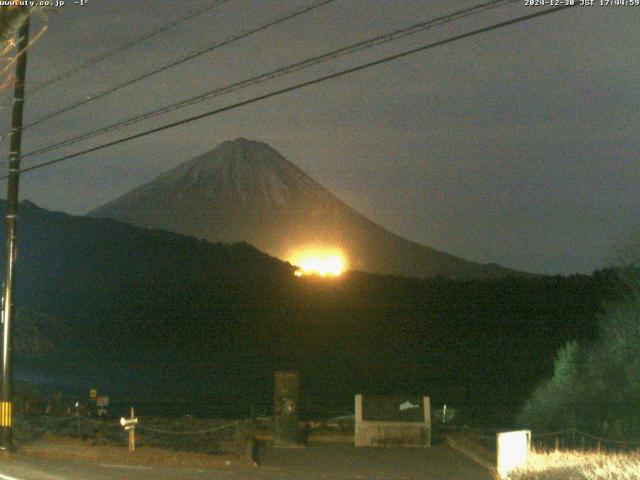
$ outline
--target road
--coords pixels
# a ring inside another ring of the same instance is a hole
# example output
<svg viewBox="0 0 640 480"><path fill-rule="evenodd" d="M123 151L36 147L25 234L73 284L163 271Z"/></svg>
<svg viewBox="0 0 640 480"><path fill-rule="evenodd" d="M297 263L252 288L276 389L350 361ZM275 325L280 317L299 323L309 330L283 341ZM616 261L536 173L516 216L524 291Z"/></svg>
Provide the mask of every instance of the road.
<svg viewBox="0 0 640 480"><path fill-rule="evenodd" d="M232 466L218 470L181 467L128 465L124 463L102 463L83 460L55 459L33 457L18 455L0 460L0 480L77 480L90 478L97 480L141 480L145 479L172 480L176 479L191 480L219 480L223 479L254 480L297 480L301 478L312 480L344 480L351 479L374 480L458 480L488 480L492 478L488 472L457 452L443 445L435 446L429 449L357 449L349 445L325 444L314 444L300 449L284 449L262 448L259 455L261 466L256 468Z"/></svg>

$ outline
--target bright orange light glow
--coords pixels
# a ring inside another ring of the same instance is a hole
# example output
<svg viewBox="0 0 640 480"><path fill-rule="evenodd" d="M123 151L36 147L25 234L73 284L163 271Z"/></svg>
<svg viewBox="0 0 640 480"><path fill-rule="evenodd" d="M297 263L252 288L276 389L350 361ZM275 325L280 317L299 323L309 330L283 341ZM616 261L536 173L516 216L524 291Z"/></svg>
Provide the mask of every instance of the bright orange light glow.
<svg viewBox="0 0 640 480"><path fill-rule="evenodd" d="M320 248L310 248L306 249L302 249L293 253L289 257L289 262L298 267L294 274L299 277L309 275L318 275L324 277L336 277L342 275L347 268L347 261L345 256L340 249Z"/></svg>

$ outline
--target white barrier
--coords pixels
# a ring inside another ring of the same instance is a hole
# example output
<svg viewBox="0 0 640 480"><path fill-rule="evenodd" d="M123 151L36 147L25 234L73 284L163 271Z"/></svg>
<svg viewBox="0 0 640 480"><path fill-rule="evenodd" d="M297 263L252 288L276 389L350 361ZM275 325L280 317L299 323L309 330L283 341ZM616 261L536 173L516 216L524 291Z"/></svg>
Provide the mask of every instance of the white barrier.
<svg viewBox="0 0 640 480"><path fill-rule="evenodd" d="M531 430L523 430L521 431L516 431L500 433L497 434L497 470L500 479L505 479L512 470L525 464L529 453L531 437Z"/></svg>

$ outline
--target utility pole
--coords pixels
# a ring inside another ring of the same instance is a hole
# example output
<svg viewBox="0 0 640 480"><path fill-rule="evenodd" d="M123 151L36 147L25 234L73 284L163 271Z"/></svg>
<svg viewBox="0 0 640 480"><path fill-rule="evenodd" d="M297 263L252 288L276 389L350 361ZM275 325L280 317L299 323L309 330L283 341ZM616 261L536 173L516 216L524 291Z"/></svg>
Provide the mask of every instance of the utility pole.
<svg viewBox="0 0 640 480"><path fill-rule="evenodd" d="M11 328L14 315L13 295L16 253L16 227L18 203L21 145L23 110L25 98L25 90L27 55L27 50L29 39L29 16L18 30L17 55L12 122L10 145L5 228L4 259L4 281L2 291L2 320L3 328L2 351L2 387L0 403L0 450L7 452L13 449L12 402L12 389L13 383L12 360L13 341Z"/></svg>

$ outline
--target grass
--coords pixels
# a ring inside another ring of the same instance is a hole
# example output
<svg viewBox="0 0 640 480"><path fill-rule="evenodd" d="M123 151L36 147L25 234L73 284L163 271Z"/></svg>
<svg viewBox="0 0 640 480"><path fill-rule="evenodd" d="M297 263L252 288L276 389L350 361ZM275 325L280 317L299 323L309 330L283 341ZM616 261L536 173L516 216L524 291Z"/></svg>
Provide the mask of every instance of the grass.
<svg viewBox="0 0 640 480"><path fill-rule="evenodd" d="M549 452L531 451L526 466L513 471L509 476L509 480L593 480L597 479L634 480L640 479L640 449L632 452L608 452L554 451Z"/></svg>

